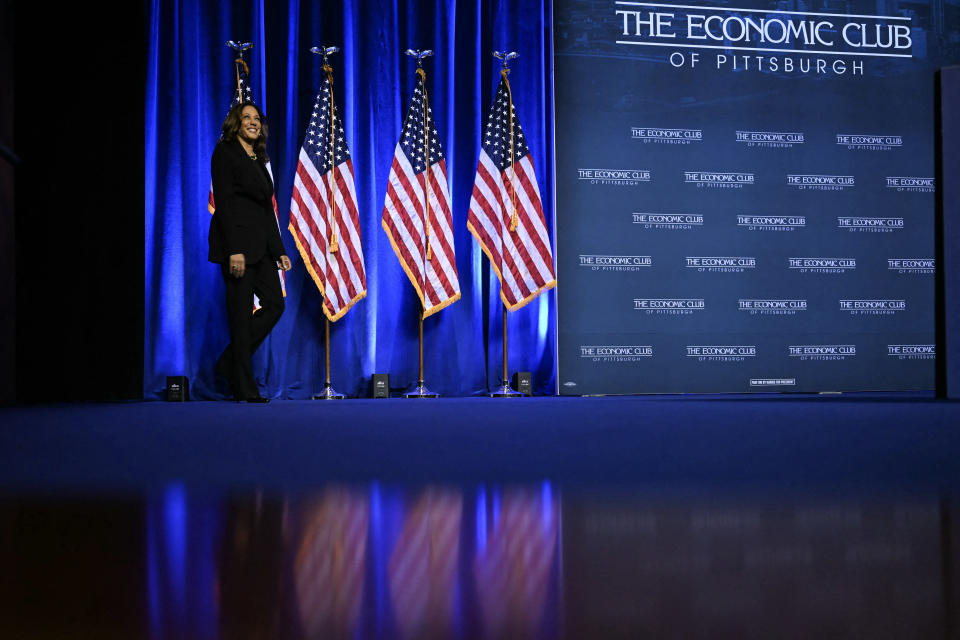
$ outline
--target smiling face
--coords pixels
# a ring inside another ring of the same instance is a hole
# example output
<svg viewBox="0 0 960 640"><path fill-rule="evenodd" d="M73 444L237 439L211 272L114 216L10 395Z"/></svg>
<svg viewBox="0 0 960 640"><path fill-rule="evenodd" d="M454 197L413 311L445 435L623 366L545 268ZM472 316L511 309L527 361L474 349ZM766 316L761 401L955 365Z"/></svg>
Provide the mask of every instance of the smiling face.
<svg viewBox="0 0 960 640"><path fill-rule="evenodd" d="M252 145L258 138L261 132L261 121L257 108L248 104L242 110L240 116L240 128L238 132L238 137Z"/></svg>

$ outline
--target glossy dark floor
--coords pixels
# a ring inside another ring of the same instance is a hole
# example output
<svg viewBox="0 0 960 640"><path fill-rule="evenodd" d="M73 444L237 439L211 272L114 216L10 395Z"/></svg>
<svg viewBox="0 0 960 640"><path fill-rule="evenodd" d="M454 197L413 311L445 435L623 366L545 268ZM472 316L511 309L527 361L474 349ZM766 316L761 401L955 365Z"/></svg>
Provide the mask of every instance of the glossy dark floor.
<svg viewBox="0 0 960 640"><path fill-rule="evenodd" d="M932 638L955 637L958 505L935 495L856 499L751 500L729 497L706 500L623 491L565 491L547 483L508 487L333 485L297 495L196 493L176 484L149 496L122 498L35 497L0 504L5 579L0 638Z"/></svg>
<svg viewBox="0 0 960 640"><path fill-rule="evenodd" d="M96 405L0 410L0 638L212 639L423 638L497 639L530 638L957 638L960 586L960 405L923 398L880 397L850 399L538 399L501 403L480 399L323 403L276 402L264 407L219 403Z"/></svg>

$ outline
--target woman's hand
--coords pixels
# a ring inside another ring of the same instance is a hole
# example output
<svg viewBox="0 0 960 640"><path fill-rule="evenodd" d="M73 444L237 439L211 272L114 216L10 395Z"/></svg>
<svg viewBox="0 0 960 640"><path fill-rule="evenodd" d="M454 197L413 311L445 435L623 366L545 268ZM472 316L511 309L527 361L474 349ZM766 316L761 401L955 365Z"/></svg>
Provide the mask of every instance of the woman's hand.
<svg viewBox="0 0 960 640"><path fill-rule="evenodd" d="M287 255L282 255L279 259L279 267L284 271L289 271L292 267L291 262Z"/></svg>
<svg viewBox="0 0 960 640"><path fill-rule="evenodd" d="M229 260L229 269L232 276L236 278L242 278L245 272L245 256L242 254L231 254Z"/></svg>

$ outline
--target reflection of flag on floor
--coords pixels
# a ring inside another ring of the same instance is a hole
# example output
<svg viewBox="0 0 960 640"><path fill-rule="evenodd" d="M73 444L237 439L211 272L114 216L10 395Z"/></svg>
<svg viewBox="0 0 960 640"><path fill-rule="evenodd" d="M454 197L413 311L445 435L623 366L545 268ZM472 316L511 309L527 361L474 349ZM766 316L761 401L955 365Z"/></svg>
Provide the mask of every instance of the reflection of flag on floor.
<svg viewBox="0 0 960 640"><path fill-rule="evenodd" d="M289 227L308 271L324 297L323 312L332 321L337 320L366 295L366 280L352 162L344 131L333 98L332 70L325 64L326 75L323 87L317 96L305 139L299 155L291 201Z"/></svg>
<svg viewBox="0 0 960 640"><path fill-rule="evenodd" d="M477 589L485 627L483 637L490 638L508 637L513 638L538 637L539 626L542 622L557 547L559 510L554 499L534 490L507 490L503 497L499 517L485 550L476 560Z"/></svg>
<svg viewBox="0 0 960 640"><path fill-rule="evenodd" d="M244 102L255 103L248 78L249 68L245 61L238 57L235 61L237 84L229 109ZM208 210L211 214L215 214L215 201L212 180L208 196ZM278 269L283 296L286 296L285 281L285 275L282 269ZM277 203L275 193L272 197L272 204L279 230L279 220ZM265 165L272 181L275 185L270 161L268 160ZM254 307L259 309L259 301L255 295L254 300Z"/></svg>
<svg viewBox="0 0 960 640"><path fill-rule="evenodd" d="M393 160L389 177L382 220L382 225L404 270L420 297L425 318L458 300L461 296L455 258L451 211L444 152L428 105L422 69L418 69L416 84Z"/></svg>
<svg viewBox="0 0 960 640"><path fill-rule="evenodd" d="M389 562L389 582L394 614L401 637L407 639L451 636L460 539L463 500L461 492L429 489L417 501L409 512Z"/></svg>
<svg viewBox="0 0 960 640"><path fill-rule="evenodd" d="M365 494L345 489L327 489L319 499L305 508L302 515L303 533L297 545L294 569L294 575L300 621L306 638L332 638L351 637L356 627L362 599L366 566L366 551L369 516L369 501Z"/></svg>
<svg viewBox="0 0 960 640"><path fill-rule="evenodd" d="M511 311L522 307L544 291L556 285L551 247L531 155L513 106L508 80L504 70L488 117L468 215L468 227L488 257L500 280L502 303Z"/></svg>

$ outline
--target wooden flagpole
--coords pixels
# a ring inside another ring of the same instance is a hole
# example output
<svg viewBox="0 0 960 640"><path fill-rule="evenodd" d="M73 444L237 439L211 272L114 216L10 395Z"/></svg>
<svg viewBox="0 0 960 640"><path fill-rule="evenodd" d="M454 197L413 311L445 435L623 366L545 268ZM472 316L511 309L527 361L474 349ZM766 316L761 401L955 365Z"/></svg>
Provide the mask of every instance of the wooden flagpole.
<svg viewBox="0 0 960 640"><path fill-rule="evenodd" d="M244 103L244 95L239 72L241 64L249 77L249 68L243 58L244 51L253 48L253 43L249 42L243 43L231 40L224 43L236 52L238 57L234 60L235 64L235 72L237 84L237 94L239 98L239 103Z"/></svg>
<svg viewBox="0 0 960 640"><path fill-rule="evenodd" d="M501 76L506 84L509 102L508 109L510 152L510 167L511 171L510 186L512 211L509 232L514 234L518 226L516 183L514 125L512 94L508 77L510 71L507 65L507 61L519 56L516 52L505 53L494 52L494 56L502 60ZM512 389L508 380L508 344L507 305L502 299L502 328L503 332L502 343L502 375L501 386L491 393L491 397L505 398L523 397L523 394Z"/></svg>
<svg viewBox="0 0 960 640"><path fill-rule="evenodd" d="M323 56L323 69L326 74L330 90L329 100L330 104L329 127L330 131L329 150L330 175L327 181L328 208L327 225L329 232L329 253L336 253L339 249L336 228L335 201L336 197L335 162L334 146L335 140L335 115L333 85L333 71L328 62L328 55L337 52L340 48L333 46L319 48L315 47L311 48L311 52ZM325 311L324 315L325 325L325 381L323 390L320 394L314 395L312 399L345 399L344 395L337 392L333 389L331 381L330 332L330 320Z"/></svg>
<svg viewBox="0 0 960 640"><path fill-rule="evenodd" d="M429 220L430 204L429 200L431 168L429 154L429 110L426 86L426 73L422 66L422 58L432 55L432 51L407 50L407 54L416 58L417 62L416 74L421 78L424 87L422 104L424 172L424 212L425 248L423 267L423 281L420 286L424 300L426 295L427 262L432 260L432 251L430 243L430 225ZM419 367L417 384L411 389L402 395L406 398L435 398L439 395L431 391L425 386L424 361L424 345L423 330L424 324L425 302L422 301L418 319L419 353Z"/></svg>

